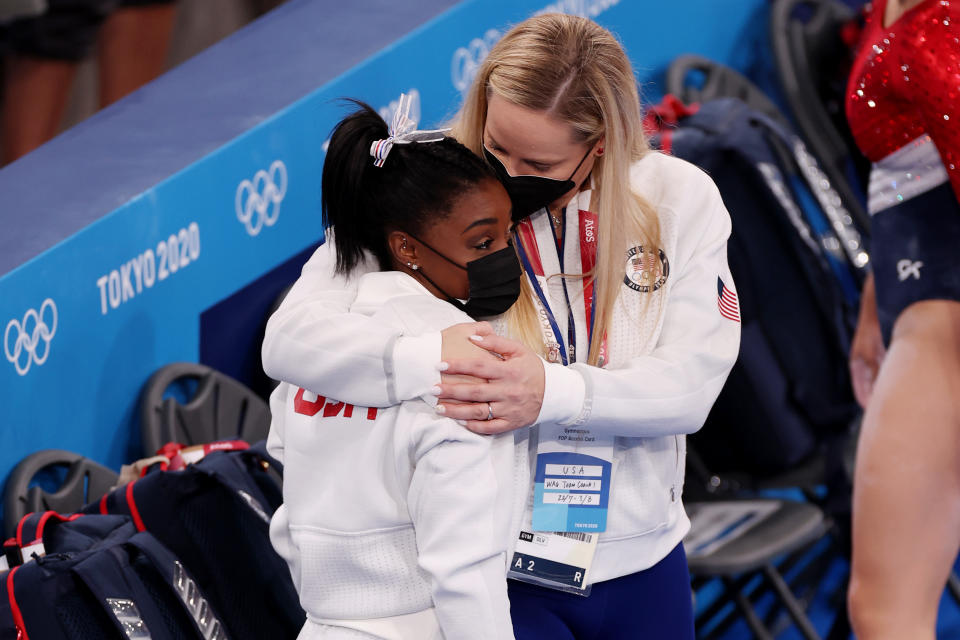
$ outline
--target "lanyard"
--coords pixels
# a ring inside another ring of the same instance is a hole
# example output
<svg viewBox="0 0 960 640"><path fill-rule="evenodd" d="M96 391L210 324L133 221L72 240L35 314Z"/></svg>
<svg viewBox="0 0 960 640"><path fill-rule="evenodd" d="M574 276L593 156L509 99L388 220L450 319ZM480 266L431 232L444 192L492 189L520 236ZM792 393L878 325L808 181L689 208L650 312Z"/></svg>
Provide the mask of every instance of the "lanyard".
<svg viewBox="0 0 960 640"><path fill-rule="evenodd" d="M544 332L552 332L560 358L564 365L576 361L576 324L566 284L564 280L564 291L568 312L568 326L566 345L560 337L559 326L538 278L545 276L542 260L540 256L540 246L546 245L545 238L539 238L531 216L517 225L518 251L522 264L541 306L540 311L541 319L545 321ZM577 208L580 246L580 258L583 274L592 270L596 262L596 216L591 212ZM588 346L592 340L596 314L596 305L594 279L582 280L585 318L587 324ZM559 255L562 272L566 272L564 257L566 246L566 223L562 229ZM601 344L601 367L606 360L606 335ZM556 248L551 236L549 245Z"/></svg>
<svg viewBox="0 0 960 640"><path fill-rule="evenodd" d="M597 219L594 213L584 210L580 210L579 215L581 258L582 274L590 273L596 265L597 251ZM586 314L588 321L588 334L592 345L596 314L596 289L595 284L596 276L583 280L583 293L585 306L590 310ZM601 367L608 362L608 347L606 333L601 341L598 363Z"/></svg>
<svg viewBox="0 0 960 640"><path fill-rule="evenodd" d="M563 288L564 296L568 312L567 337L567 343L571 362L575 362L577 350L576 331L576 324L572 304L571 306L566 280L563 280ZM566 209L564 208L562 214L562 219L560 243L558 253L558 257L560 258L561 272L566 273L565 263L566 251ZM588 324L587 330L589 336L592 319L589 315L585 313L585 318Z"/></svg>
<svg viewBox="0 0 960 640"><path fill-rule="evenodd" d="M537 276L544 276L543 269L533 228L528 217L520 223L517 230L518 238L517 247L523 268L540 302L539 313L548 323L552 336L547 334L548 349L552 350L553 346L550 342L551 336L554 340L561 361L565 366L569 364L566 348L560 336L560 331L554 315L550 308ZM528 241L531 252L529 254L527 246ZM536 264L531 262L531 255Z"/></svg>
<svg viewBox="0 0 960 640"><path fill-rule="evenodd" d="M520 533L520 540L539 540L545 543L526 548L518 543L512 566L522 568L510 577L547 570L547 575L531 576L556 583L559 567L571 568L573 581L586 575L596 549L596 534L605 531L612 473L614 436L594 433L589 423L573 428L547 423L539 426L530 531ZM567 342L560 338L558 322L551 310L543 285L546 270L566 272L565 262L580 262L571 271L592 269L596 261L596 216L579 208L579 193L566 209L576 218L565 216L559 252L546 211L521 222L517 227L517 246L524 269L535 291L539 314L550 356L561 356L564 366L576 360L577 324L581 330L581 339L590 337L595 326L594 288L583 279L563 279L564 300L567 306ZM582 292L584 305L582 316L579 306L569 302ZM559 253L555 262L551 254L540 254L548 248ZM579 243L565 242L578 232ZM574 549L562 547L571 541L576 543ZM586 340L579 350L590 349ZM549 342L556 335L556 348ZM568 532L558 536L548 532ZM566 585L581 587L582 583Z"/></svg>

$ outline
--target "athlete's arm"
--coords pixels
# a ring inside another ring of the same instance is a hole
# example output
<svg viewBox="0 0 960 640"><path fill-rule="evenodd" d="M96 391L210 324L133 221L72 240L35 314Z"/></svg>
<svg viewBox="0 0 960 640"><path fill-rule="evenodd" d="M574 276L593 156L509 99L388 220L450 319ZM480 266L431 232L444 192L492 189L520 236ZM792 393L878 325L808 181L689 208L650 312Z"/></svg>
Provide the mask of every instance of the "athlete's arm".
<svg viewBox="0 0 960 640"><path fill-rule="evenodd" d="M436 613L445 638L465 639L513 638L506 584L506 545L509 535L509 510L513 455L512 438L491 438L471 433L451 421L422 415L418 419L429 422L410 451L416 463L408 495L408 504L416 535L419 566L430 576Z"/></svg>
<svg viewBox="0 0 960 640"><path fill-rule="evenodd" d="M880 365L885 355L885 349L877 312L874 276L870 272L863 286L857 325L852 341L849 359L849 365L855 398L862 408L866 408L867 403L871 395Z"/></svg>
<svg viewBox="0 0 960 640"><path fill-rule="evenodd" d="M376 268L372 259L359 266L349 278L334 273L335 255L332 241L328 241L317 250L303 268L302 273L278 309L268 320L262 350L263 368L269 377L346 402L363 406L384 407L423 395L441 379L436 366L442 357L439 331L415 337L404 337L396 327L381 324L365 315L348 312L356 294L356 278Z"/></svg>
<svg viewBox="0 0 960 640"><path fill-rule="evenodd" d="M269 406L271 413L271 424L266 442L267 452L282 465L285 464L284 457L284 419L286 412L286 406L289 393L289 385L281 383L271 394L269 401Z"/></svg>

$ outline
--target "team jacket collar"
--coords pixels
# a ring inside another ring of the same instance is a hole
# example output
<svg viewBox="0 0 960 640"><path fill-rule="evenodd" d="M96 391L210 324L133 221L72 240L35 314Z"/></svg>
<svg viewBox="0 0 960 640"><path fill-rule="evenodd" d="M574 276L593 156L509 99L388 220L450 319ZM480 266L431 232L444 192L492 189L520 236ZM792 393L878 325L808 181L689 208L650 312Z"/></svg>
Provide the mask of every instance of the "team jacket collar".
<svg viewBox="0 0 960 640"><path fill-rule="evenodd" d="M407 274L397 271L370 272L361 276L358 282L357 298L351 307L352 311L362 313L371 313L383 306L385 302L393 298L414 295L434 297L423 285ZM438 303L445 304L442 300L437 299Z"/></svg>

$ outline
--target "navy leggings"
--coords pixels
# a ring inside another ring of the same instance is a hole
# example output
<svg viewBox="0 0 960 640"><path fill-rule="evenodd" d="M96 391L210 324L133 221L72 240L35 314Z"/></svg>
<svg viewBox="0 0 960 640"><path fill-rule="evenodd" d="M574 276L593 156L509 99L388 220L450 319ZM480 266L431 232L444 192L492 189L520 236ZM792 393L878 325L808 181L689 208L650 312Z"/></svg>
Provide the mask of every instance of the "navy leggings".
<svg viewBox="0 0 960 640"><path fill-rule="evenodd" d="M661 640L694 640L694 629L690 578L683 546L679 545L657 564L646 570L618 578L593 584L591 594L585 597L545 588L515 580L507 580L514 631L517 640Z"/></svg>

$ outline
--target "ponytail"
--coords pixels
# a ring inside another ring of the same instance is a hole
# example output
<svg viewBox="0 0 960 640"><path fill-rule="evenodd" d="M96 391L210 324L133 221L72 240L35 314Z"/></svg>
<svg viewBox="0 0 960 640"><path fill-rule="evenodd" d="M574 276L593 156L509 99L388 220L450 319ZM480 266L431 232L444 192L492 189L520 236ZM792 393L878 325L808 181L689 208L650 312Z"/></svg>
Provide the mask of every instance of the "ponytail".
<svg viewBox="0 0 960 640"><path fill-rule="evenodd" d="M391 269L391 259L386 240L387 232L398 228L418 235L427 222L445 218L450 212L455 200L488 179L496 180L495 175L486 163L454 139L449 137L439 141L394 145L382 167L375 166L370 150L375 141L388 138L388 127L379 114L362 101L349 100L360 108L339 122L332 134L323 168L321 201L324 228L333 229L337 260L336 272L343 274L350 273L363 259L366 250L378 259L381 269Z"/></svg>

